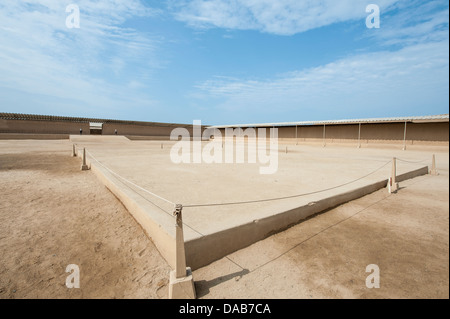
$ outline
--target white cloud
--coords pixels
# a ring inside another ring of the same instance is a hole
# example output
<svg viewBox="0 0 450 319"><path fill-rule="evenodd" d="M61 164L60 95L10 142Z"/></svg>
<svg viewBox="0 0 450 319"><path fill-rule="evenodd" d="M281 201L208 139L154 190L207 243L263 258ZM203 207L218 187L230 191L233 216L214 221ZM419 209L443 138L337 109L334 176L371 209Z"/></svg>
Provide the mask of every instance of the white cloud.
<svg viewBox="0 0 450 319"><path fill-rule="evenodd" d="M274 79L256 80L246 80L221 77L215 78L198 85L196 95L205 99L216 99L222 101L215 106L215 111L236 114L235 122L242 121L242 114L249 114L249 118L276 113L282 114L284 118L293 112L314 115L321 114L320 118L325 119L339 118L341 114L351 113L360 116L390 114L420 114L437 109L448 108L449 43L448 39L444 41L410 46L394 52L386 51L358 55L346 58L318 67L281 75Z"/></svg>
<svg viewBox="0 0 450 319"><path fill-rule="evenodd" d="M137 85L127 86L131 82L138 83L141 78L146 78L158 64L155 51L158 41L129 28L122 27L128 18L139 16L151 17L160 13L143 6L139 0L112 0L94 1L80 0L76 2L80 9L81 18L80 29L67 29L66 24L66 6L74 1L28 0L0 2L0 86L11 91L13 96L18 94L53 97L57 100L71 101L70 105L78 105L87 108L113 109L123 103L130 105L134 101L151 105L152 101L143 97L136 97L124 88L139 89ZM141 67L131 74L127 71L137 62Z"/></svg>
<svg viewBox="0 0 450 319"><path fill-rule="evenodd" d="M191 98L199 104L214 105L210 111L225 114L235 114L232 122L245 122L244 114L248 114L248 122L257 117L265 118L278 116L285 120L289 114L304 114L311 118L328 119L346 117L348 113L363 117L372 116L385 116L389 114L406 115L448 112L449 95L448 86L449 67L448 4L440 0L426 2L416 1L396 3L389 14L382 10L381 29L369 29L361 34L374 40L374 52L353 54L322 66L294 71L263 79L230 78L222 74L196 86ZM350 11L340 12L332 6L327 8L327 16L332 18L325 19L321 9L323 5L330 5L325 1L319 1L306 9L304 15L311 17L318 17L317 25L329 23L351 16ZM254 29L283 34L288 34L315 27L314 23L306 23L302 26L278 29L269 23L262 23ZM267 15L272 17L279 16L281 21L291 21L295 15L291 10L291 19L286 19L287 15L280 9L272 8ZM216 25L225 24L227 20L212 19ZM349 5L349 1L338 2L344 8ZM260 14L255 15L257 21L263 21ZM198 1L194 1L194 6L200 11ZM251 6L254 2L248 1L246 6ZM297 8L304 6L306 2L302 2Z"/></svg>
<svg viewBox="0 0 450 319"><path fill-rule="evenodd" d="M344 21L360 19L364 22L367 15L365 10L367 5L374 2L370 0L337 0L306 0L302 1L294 0L217 0L193 0L191 1L177 1L172 6L176 18L195 28L208 28L215 27L228 29L253 30L281 35L292 35L298 33ZM375 2L384 12L399 0L379 0Z"/></svg>

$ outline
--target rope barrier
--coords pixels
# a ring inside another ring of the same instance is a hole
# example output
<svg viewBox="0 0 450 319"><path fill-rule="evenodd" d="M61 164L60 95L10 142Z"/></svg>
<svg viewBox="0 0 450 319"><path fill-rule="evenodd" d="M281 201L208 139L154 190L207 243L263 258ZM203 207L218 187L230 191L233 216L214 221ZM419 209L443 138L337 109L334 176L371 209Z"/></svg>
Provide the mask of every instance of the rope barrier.
<svg viewBox="0 0 450 319"><path fill-rule="evenodd" d="M377 172L383 168L392 161L388 161L380 167L368 174L359 178L343 184L329 188L318 191L300 194L281 197L266 199L257 200L243 201L234 202L220 203L198 204L187 205L183 205L184 208L213 207L216 206L225 206L243 204L247 204L264 202L280 200L295 198L305 196L311 195L331 190L335 189L351 184L367 177Z"/></svg>
<svg viewBox="0 0 450 319"><path fill-rule="evenodd" d="M225 206L243 204L258 203L281 200L294 198L316 194L332 190L354 183L367 177L381 170L392 161L389 160L381 166L373 171L361 177L345 183L332 187L317 191L300 194L281 197L265 199L222 203L196 204L178 206L187 208L208 207L221 206ZM150 195L176 207L177 207L175 203L147 190L123 177L106 166L101 162L87 150L85 151L89 156L106 170L119 179L124 182L124 185L128 184ZM133 191L138 195L160 209L161 210L172 217L173 215L152 201L148 199L141 194L129 187ZM206 236L183 221L181 223L203 237ZM397 160L408 163L421 163L427 160L417 161L410 161L397 158ZM226 259L227 259L235 264L243 270L247 270L235 262L226 255ZM287 253L288 251L275 258L276 259Z"/></svg>
<svg viewBox="0 0 450 319"><path fill-rule="evenodd" d="M398 158L396 158L397 160L408 163L415 164L422 163L429 160L430 159L426 159L419 161L411 161Z"/></svg>
<svg viewBox="0 0 450 319"><path fill-rule="evenodd" d="M107 167L97 159L87 150L86 149L86 153L95 161L104 168L115 176L126 182L147 193L165 201L166 202L176 206L176 204L153 193L141 187L121 176L113 171ZM158 208L165 213L172 217L173 217L172 213L166 210L152 201L146 198L132 189L130 188L132 190L137 194ZM184 222L183 221L183 225L187 226L188 228L202 236L204 236L204 234L203 234Z"/></svg>
<svg viewBox="0 0 450 319"><path fill-rule="evenodd" d="M183 224L204 238L205 235L188 225L182 221L181 212L183 207L189 208L202 207L225 206L232 205L267 202L293 198L316 194L339 188L356 182L365 178L379 171L392 162L389 160L381 166L368 174L361 177L337 186L332 187L317 191L294 195L280 197L267 199L221 203L216 203L192 205L178 205L173 202L143 188L118 174L103 164L84 147L83 162L85 166L86 154L87 154L102 167L114 176L122 181L124 185L128 184L146 193L175 207L175 215L177 220L176 241L176 266L175 270L177 278L185 278L187 271L185 250L184 245ZM366 208L349 217L335 224L330 226L311 237L301 242L275 258L257 267L252 272L257 270L279 258L305 242L334 226L343 222L368 208ZM128 186L130 190L134 192L170 216L175 216L152 201L146 198L135 190ZM183 286L178 287L172 280L172 273L171 275L169 298L173 298L172 294L175 286L184 290ZM229 257L224 257L242 269L243 275L251 272L244 268ZM192 285L192 295L195 299L195 289L192 277L190 281ZM426 160L414 162L396 158L400 161L410 163L420 163ZM433 156L433 167L434 165L434 154ZM75 155L75 145L73 150ZM185 294L190 296L190 293ZM163 147L162 143L161 148ZM286 151L287 154L287 146Z"/></svg>
<svg viewBox="0 0 450 319"><path fill-rule="evenodd" d="M104 165L93 156L90 152L86 150L87 153L98 163L104 168L112 174L117 177L121 179L139 189L163 201L172 205L176 205L175 203L168 200L145 189L123 177L113 171Z"/></svg>
<svg viewBox="0 0 450 319"><path fill-rule="evenodd" d="M371 172L361 177L345 183L339 185L324 189L316 191L293 195L272 198L264 199L242 201L219 203L195 204L183 205L183 208L194 208L207 207L226 206L246 204L259 203L282 200L295 198L312 195L324 192L343 187L356 182L365 178L379 171L391 162L390 160L383 164L383 165ZM95 161L99 164L105 169L112 174L123 181L148 194L165 202L174 206L177 204L175 203L147 190L140 186L132 182L113 171L102 163L97 159L86 149L87 154ZM172 216L172 214L167 211L156 204L152 201L145 199L166 213ZM404 162L411 163L420 163L426 161L427 159L415 162L397 158L397 160ZM185 225L197 233L203 236L203 234L183 222Z"/></svg>

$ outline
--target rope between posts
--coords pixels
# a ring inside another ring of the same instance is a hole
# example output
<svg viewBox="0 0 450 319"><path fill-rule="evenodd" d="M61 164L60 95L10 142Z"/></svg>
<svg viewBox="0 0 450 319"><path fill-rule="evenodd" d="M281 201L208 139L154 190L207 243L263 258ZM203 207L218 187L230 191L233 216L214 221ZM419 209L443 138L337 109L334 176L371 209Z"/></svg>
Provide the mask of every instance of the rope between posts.
<svg viewBox="0 0 450 319"><path fill-rule="evenodd" d="M265 199L232 202L220 203L197 204L183 205L181 206L184 208L213 207L216 206L224 206L257 203L289 199L311 195L317 194L335 189L354 183L367 177L379 171L391 162L390 160L383 164L383 165L371 172L361 177L351 181L332 187L316 191L305 193L287 196ZM102 163L97 159L87 149L86 152L90 157L104 168L109 172L118 178L142 191L163 201L167 203L175 206L175 203L164 198L139 186L125 178L113 171ZM146 199L151 203L159 208L166 213L170 215L171 214L150 200ZM183 222L184 225L201 235L204 236L203 234L195 229L188 225ZM396 158L401 161L408 162L408 161L404 160ZM415 163L419 163L424 161L414 162Z"/></svg>
<svg viewBox="0 0 450 319"><path fill-rule="evenodd" d="M300 194L281 197L266 199L255 200L245 201L232 202L222 203L198 204L188 205L183 205L184 208L213 207L216 206L223 206L243 204L259 203L264 202L280 200L288 199L306 196L316 194L335 189L348 185L363 179L377 172L383 168L392 161L388 161L380 167L368 174L359 178L343 184L325 189L318 191Z"/></svg>
<svg viewBox="0 0 450 319"><path fill-rule="evenodd" d="M328 188L317 191L299 194L280 197L265 199L242 201L219 203L195 204L185 205L181 205L185 208L212 207L217 206L224 206L244 204L258 203L288 199L312 195L328 191L335 189L354 183L367 177L377 172L383 168L392 161L388 161L380 167L373 171L368 174L356 179L343 184ZM111 170L98 160L87 149L86 151L89 155L93 159L109 172L120 179L141 190L146 193L151 195L165 202L175 206L175 203L164 198L139 186ZM152 203L167 213L166 211L154 203ZM401 161L409 162L405 160L397 159ZM414 162L415 163L419 163L424 161Z"/></svg>
<svg viewBox="0 0 450 319"><path fill-rule="evenodd" d="M176 206L176 204L153 193L141 187L121 176L113 171L107 167L93 156L87 149L86 152L90 157L104 168L115 176L119 178L124 181L125 181L139 189L166 202L175 206ZM157 207L162 211L172 217L173 217L173 214L167 211L158 205L143 196L135 191L134 192ZM184 222L183 223L183 224L195 232L202 236L204 236L204 234L203 234Z"/></svg>
<svg viewBox="0 0 450 319"><path fill-rule="evenodd" d="M426 159L419 161L411 161L398 158L395 158L399 161L408 163L415 164L422 163L429 160L430 159Z"/></svg>
<svg viewBox="0 0 450 319"><path fill-rule="evenodd" d="M87 150L85 151L98 163L104 168L112 174L137 188L161 200L172 205L176 205L176 204L166 199L147 190L132 182L118 174L113 171L107 167L99 161Z"/></svg>

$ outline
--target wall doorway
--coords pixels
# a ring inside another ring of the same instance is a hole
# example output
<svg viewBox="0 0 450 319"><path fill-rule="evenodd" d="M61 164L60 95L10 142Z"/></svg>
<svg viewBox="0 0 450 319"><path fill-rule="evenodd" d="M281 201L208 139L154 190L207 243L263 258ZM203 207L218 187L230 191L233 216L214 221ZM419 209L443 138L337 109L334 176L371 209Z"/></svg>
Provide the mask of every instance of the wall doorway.
<svg viewBox="0 0 450 319"><path fill-rule="evenodd" d="M91 122L90 125L90 135L102 135L103 125L103 123L95 123Z"/></svg>

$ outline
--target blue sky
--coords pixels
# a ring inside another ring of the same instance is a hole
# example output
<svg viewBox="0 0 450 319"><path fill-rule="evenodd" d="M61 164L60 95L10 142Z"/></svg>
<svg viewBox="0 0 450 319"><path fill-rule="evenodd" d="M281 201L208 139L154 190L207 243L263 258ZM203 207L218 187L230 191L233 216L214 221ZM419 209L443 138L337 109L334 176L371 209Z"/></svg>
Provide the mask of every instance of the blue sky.
<svg viewBox="0 0 450 319"><path fill-rule="evenodd" d="M175 1L103 0L99 1L73 0L0 0L0 112L41 114L165 122L190 123L197 118L206 124L229 124L429 115L449 113L449 1L347 0L278 0L188 0ZM380 7L380 28L367 29L366 24L366 6L373 3ZM76 4L80 10L80 28L66 28L66 6Z"/></svg>

